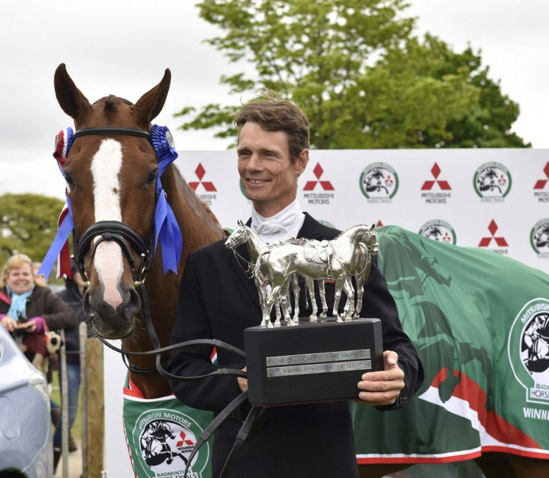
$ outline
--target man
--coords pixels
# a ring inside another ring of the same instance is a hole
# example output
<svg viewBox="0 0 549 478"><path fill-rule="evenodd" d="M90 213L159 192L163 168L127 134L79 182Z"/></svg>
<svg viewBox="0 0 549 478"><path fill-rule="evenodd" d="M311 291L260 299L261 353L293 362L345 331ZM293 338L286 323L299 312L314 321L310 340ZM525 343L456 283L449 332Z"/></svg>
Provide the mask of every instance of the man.
<svg viewBox="0 0 549 478"><path fill-rule="evenodd" d="M238 141L238 170L247 195L253 204L251 226L266 242L285 240L295 236L320 240L333 239L340 232L322 225L309 215L302 212L296 199L298 178L305 169L309 158L309 123L303 112L290 101L265 101L251 103L243 107L235 121L241 128ZM255 425L244 444L232 455L224 477L307 477L322 478L358 476L351 419L348 402L334 402L269 408ZM175 343L198 338L216 338L243 349L243 329L260 324L261 316L258 294L253 279L248 278L230 251L219 241L188 256L180 290L178 319L170 342ZM422 380L422 369L412 344L402 330L395 304L387 289L385 281L374 262L366 287L365 302L361 317L378 317L382 320L384 349L384 371L365 373L357 386L357 401L384 409L399 408L415 393ZM247 387L246 379L227 376L216 376L193 382L170 382L174 393L188 405L218 413ZM204 375L218 369L210 360L211 347L198 347L174 352L168 370L174 374L186 376ZM219 476L250 406L233 413L216 433L213 448L213 476ZM243 359L219 348L218 353L219 367L243 369ZM303 300L301 309L305 317L308 313ZM241 255L247 256L242 245Z"/></svg>

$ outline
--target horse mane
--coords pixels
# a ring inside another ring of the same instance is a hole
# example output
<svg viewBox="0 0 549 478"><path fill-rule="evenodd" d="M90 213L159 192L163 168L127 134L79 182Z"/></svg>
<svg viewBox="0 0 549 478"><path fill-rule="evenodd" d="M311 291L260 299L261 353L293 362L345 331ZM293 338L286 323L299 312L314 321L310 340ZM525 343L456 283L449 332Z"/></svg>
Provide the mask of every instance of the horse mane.
<svg viewBox="0 0 549 478"><path fill-rule="evenodd" d="M343 231L334 238L334 240L338 239L345 234L346 234L351 230L359 228L368 228L372 227L365 224L358 224L353 226L352 226L344 231Z"/></svg>
<svg viewBox="0 0 549 478"><path fill-rule="evenodd" d="M196 192L192 191L196 199L202 206L210 217L219 228L221 230L226 234L222 226L217 218L208 204L199 198ZM190 189L185 179L179 170L175 165L171 165L175 178L175 180L179 189L182 190L185 188Z"/></svg>

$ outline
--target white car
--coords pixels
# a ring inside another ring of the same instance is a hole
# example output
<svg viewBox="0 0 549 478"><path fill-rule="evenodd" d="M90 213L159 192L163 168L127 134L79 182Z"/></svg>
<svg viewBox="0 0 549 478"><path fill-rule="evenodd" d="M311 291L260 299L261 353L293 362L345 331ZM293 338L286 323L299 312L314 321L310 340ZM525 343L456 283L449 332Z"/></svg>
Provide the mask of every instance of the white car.
<svg viewBox="0 0 549 478"><path fill-rule="evenodd" d="M24 474L28 478L49 478L53 476L53 455L50 416L50 403L46 377L32 366L4 327L0 324L0 471L13 470Z"/></svg>

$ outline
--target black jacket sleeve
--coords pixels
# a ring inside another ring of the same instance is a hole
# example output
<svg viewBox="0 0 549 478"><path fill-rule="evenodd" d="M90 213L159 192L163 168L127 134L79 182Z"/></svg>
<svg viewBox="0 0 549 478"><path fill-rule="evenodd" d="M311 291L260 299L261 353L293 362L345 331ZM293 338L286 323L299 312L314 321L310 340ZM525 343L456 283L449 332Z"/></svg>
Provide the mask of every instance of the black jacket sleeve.
<svg viewBox="0 0 549 478"><path fill-rule="evenodd" d="M365 287L363 307L361 316L366 317L378 318L382 319L383 345L384 351L391 350L398 354L398 364L404 371L405 388L401 392L400 396L393 405L376 407L380 410L388 410L402 407L416 393L423 381L423 369L415 349L409 338L403 330L398 314L396 304L388 289L385 278L380 271L377 264L377 258L373 259L370 274Z"/></svg>
<svg viewBox="0 0 549 478"><path fill-rule="evenodd" d="M213 334L206 307L203 301L210 294L203 294L201 289L204 285L197 276L193 253L187 257L185 269L179 291L178 316L175 326L172 332L170 343L173 344L199 338L213 339ZM175 395L182 401L191 407L219 412L234 398L241 393L235 376L214 376L208 378L187 382L171 380L170 385ZM166 368L172 374L182 376L195 376L207 374L215 371L219 368L211 360L213 350L211 346L194 346L190 348L179 349L172 352L172 357ZM245 365L237 360L232 364L223 366L223 368L235 368L240 369Z"/></svg>

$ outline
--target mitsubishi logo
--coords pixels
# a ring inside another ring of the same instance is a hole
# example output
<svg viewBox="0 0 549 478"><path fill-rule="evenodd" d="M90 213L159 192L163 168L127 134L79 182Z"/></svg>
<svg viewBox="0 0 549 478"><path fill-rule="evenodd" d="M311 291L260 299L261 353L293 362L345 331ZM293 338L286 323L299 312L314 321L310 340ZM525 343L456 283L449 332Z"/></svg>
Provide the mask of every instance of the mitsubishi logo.
<svg viewBox="0 0 549 478"><path fill-rule="evenodd" d="M313 191L318 183L319 183L323 190L328 191L333 191L334 188L330 181L326 181L320 180L320 178L324 172L322 168L318 162L313 171L313 172L317 179L316 181L308 181L305 185L303 189L305 191Z"/></svg>
<svg viewBox="0 0 549 478"><path fill-rule="evenodd" d="M534 189L544 189L546 185L549 181L549 161L548 161L545 166L543 170L544 173L546 177L545 179L541 179L537 180L534 186Z"/></svg>
<svg viewBox="0 0 549 478"><path fill-rule="evenodd" d="M499 237L494 237L498 229L496 222L492 219L488 227L488 229L491 235L490 237L483 237L479 243L478 247L488 247L493 239L499 247L508 247L508 244L505 238L501 236Z"/></svg>
<svg viewBox="0 0 549 478"><path fill-rule="evenodd" d="M202 181L203 177L204 177L206 172L204 168L200 162L195 170L195 173L199 180L198 182L194 181L188 183L192 190L195 191L201 183L207 192L215 192L217 191L213 183L209 181Z"/></svg>
<svg viewBox="0 0 549 478"><path fill-rule="evenodd" d="M437 163L435 162L431 170L434 180L426 180L420 190L425 190L430 191L436 183L439 187L443 191L451 190L450 184L445 180L439 180L438 178L441 172L441 170Z"/></svg>

